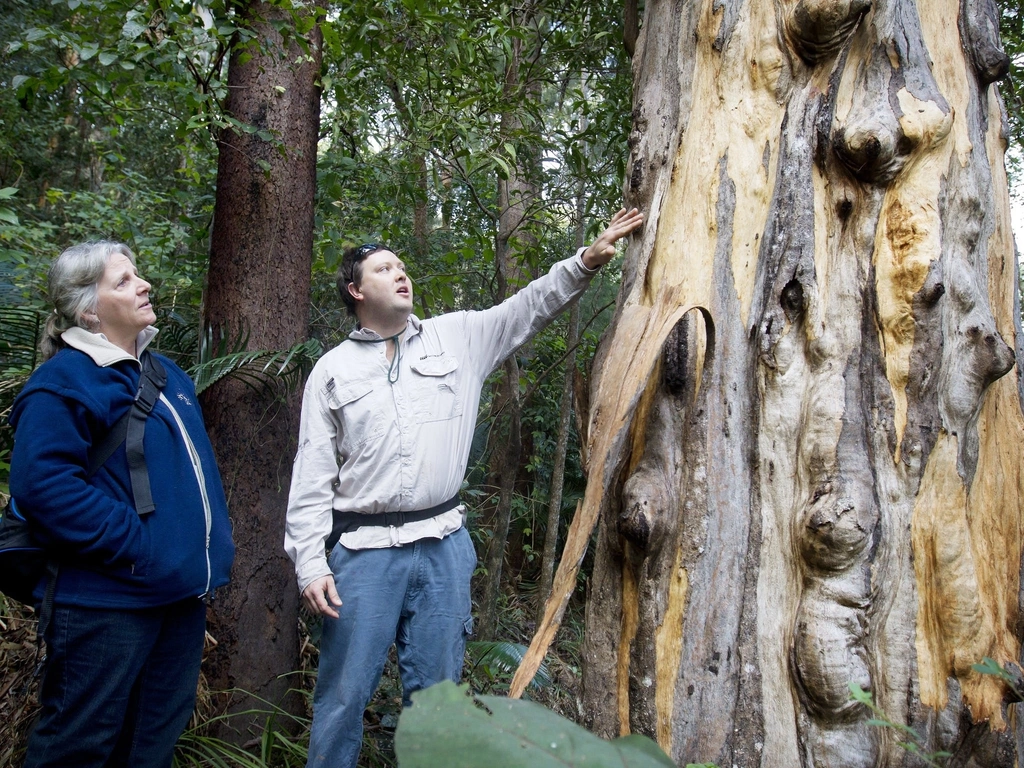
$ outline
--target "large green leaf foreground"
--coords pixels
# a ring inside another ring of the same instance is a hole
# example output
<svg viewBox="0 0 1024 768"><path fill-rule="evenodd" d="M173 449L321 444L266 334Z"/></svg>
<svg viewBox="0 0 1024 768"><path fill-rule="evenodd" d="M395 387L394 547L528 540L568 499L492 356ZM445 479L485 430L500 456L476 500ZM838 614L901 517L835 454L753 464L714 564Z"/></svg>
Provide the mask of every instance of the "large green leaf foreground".
<svg viewBox="0 0 1024 768"><path fill-rule="evenodd" d="M494 696L472 696L466 686L446 681L413 694L413 706L402 713L394 741L400 768L468 768L501 766L505 768L544 768L548 766L610 766L633 768L675 768L674 764L654 742L644 736L632 735L607 742L537 703Z"/></svg>

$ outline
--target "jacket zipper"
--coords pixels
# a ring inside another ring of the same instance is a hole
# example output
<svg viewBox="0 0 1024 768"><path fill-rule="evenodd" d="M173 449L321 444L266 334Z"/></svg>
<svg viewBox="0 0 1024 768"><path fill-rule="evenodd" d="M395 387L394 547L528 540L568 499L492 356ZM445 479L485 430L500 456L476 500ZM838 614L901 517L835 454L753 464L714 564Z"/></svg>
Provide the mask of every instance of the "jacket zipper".
<svg viewBox="0 0 1024 768"><path fill-rule="evenodd" d="M211 578L210 545L212 522L212 513L200 458L198 453L181 418L169 400L161 392L160 399L168 408L173 416L186 445L200 491L204 510L205 522L205 549L206 571L206 585L204 590L198 597L204 597L209 593Z"/></svg>

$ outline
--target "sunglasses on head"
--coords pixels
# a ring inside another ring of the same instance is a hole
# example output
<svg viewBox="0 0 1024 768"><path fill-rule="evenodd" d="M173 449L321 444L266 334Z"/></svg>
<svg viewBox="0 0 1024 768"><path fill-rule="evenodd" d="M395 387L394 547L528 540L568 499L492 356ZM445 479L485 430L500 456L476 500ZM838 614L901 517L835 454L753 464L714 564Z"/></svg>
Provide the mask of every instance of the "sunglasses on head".
<svg viewBox="0 0 1024 768"><path fill-rule="evenodd" d="M358 260L369 254L377 251L386 249L385 245L378 243L365 243L358 247L355 252L355 256Z"/></svg>

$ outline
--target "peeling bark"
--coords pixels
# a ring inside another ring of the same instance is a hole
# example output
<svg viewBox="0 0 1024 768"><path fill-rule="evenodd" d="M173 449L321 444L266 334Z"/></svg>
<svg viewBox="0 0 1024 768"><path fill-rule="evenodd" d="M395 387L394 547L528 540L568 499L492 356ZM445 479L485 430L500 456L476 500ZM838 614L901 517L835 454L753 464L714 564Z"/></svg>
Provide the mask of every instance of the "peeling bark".
<svg viewBox="0 0 1024 768"><path fill-rule="evenodd" d="M628 252L616 316L596 359L588 435L590 484L569 535L551 599L512 692L520 692L559 621L592 528L599 527L584 646L584 706L592 726L604 736L636 731L657 739L675 761L786 768L914 765L890 732L867 724L868 714L848 696L851 681L866 689L893 720L915 727L931 750L949 750L953 766L1013 766L1024 737L1007 713L1009 693L1000 681L971 669L985 656L1011 663L1020 655L1024 417L1018 380L1006 375L1020 358L1016 257L1010 233L1001 106L994 84L1006 67L992 2L884 0L696 0L677 4L648 3L634 61L634 124L628 202L647 212L647 224Z"/></svg>

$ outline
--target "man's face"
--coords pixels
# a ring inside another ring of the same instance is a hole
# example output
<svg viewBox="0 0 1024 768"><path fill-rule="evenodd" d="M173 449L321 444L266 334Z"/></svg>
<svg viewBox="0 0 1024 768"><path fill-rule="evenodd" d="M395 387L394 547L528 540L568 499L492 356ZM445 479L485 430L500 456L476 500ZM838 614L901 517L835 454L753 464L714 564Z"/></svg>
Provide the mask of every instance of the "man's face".
<svg viewBox="0 0 1024 768"><path fill-rule="evenodd" d="M390 250L382 250L369 255L361 264L361 278L358 285L350 282L348 289L358 302L361 309L376 314L382 313L408 316L413 308L412 284L406 273L404 263Z"/></svg>

